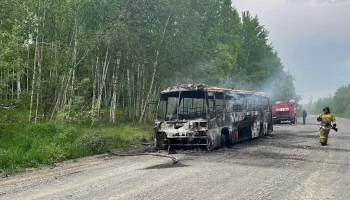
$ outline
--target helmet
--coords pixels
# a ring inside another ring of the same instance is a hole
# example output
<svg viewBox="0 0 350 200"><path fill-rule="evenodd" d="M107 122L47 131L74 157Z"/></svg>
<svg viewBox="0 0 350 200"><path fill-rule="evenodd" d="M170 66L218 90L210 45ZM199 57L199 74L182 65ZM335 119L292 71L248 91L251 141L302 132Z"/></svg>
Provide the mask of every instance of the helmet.
<svg viewBox="0 0 350 200"><path fill-rule="evenodd" d="M330 108L329 107L325 107L324 109L323 107L323 111L328 110L328 112L330 112Z"/></svg>

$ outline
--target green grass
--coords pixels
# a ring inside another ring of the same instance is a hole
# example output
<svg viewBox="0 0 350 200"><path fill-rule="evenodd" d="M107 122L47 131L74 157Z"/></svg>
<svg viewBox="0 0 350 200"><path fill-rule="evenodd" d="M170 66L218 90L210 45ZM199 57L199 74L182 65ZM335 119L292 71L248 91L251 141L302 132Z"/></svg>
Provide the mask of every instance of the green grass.
<svg viewBox="0 0 350 200"><path fill-rule="evenodd" d="M129 148L142 142L147 142L151 141L152 135L152 126L148 125L142 125L130 124L114 126L103 126L99 128L90 128L69 124L41 123L32 125L14 124L0 127L0 170L7 174L20 171L26 168L38 167L40 164L49 165L69 159L73 159L86 156L103 153L112 149L122 149Z"/></svg>

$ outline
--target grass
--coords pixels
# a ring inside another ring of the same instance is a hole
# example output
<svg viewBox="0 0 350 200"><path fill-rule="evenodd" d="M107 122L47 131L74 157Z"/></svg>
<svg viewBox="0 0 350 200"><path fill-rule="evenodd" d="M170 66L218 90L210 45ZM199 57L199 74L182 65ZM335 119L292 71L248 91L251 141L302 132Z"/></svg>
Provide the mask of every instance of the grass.
<svg viewBox="0 0 350 200"><path fill-rule="evenodd" d="M147 142L151 141L152 135L152 127L149 125L142 125L130 124L114 126L104 126L100 128L90 128L79 125L66 124L44 123L28 125L18 124L18 123L0 127L0 171L6 174L10 174L16 172L21 171L26 168L30 168L37 167L41 165L51 165L62 161L106 152L112 149L122 149L129 148L142 142Z"/></svg>

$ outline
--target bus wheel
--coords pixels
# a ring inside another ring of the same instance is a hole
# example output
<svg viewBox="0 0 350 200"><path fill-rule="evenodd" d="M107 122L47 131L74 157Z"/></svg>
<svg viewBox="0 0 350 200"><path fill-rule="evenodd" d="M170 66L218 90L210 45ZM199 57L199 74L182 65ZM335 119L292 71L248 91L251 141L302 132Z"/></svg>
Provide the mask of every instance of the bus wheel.
<svg viewBox="0 0 350 200"><path fill-rule="evenodd" d="M225 147L227 143L227 139L229 138L225 138L227 137L223 134L221 134L221 139L220 143L221 141L220 147Z"/></svg>
<svg viewBox="0 0 350 200"><path fill-rule="evenodd" d="M263 132L264 130L263 135L264 136L266 136L268 133L268 124L264 123L263 128Z"/></svg>
<svg viewBox="0 0 350 200"><path fill-rule="evenodd" d="M212 151L213 149L212 141L209 139L208 140L206 148L207 151Z"/></svg>
<svg viewBox="0 0 350 200"><path fill-rule="evenodd" d="M263 137L264 135L265 129L262 123L260 124L259 137Z"/></svg>
<svg viewBox="0 0 350 200"><path fill-rule="evenodd" d="M221 147L228 146L230 145L232 141L231 140L233 139L230 139L229 129L227 128L223 128L221 132Z"/></svg>

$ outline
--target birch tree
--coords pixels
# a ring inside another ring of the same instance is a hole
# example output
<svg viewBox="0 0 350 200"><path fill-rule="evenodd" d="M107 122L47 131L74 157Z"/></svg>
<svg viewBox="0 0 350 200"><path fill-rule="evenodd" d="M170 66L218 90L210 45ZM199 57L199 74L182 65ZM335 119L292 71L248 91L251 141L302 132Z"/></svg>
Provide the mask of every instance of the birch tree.
<svg viewBox="0 0 350 200"><path fill-rule="evenodd" d="M37 122L47 120L76 121L86 120L94 124L104 120L115 123L136 121L140 123L149 121L153 118L154 108L148 104L154 101L161 90L172 85L184 83L199 83L243 89L262 90L274 80L278 97L299 98L295 92L293 76L290 72L286 72L278 54L268 42L268 31L260 24L258 16L251 16L250 12L239 13L232 6L231 0L183 0L173 1L165 0L143 1L117 0L64 0L60 1L50 0L45 1L37 0L20 1L16 0L1 0L0 5L0 100L5 103L18 102L25 108L24 112L29 121Z"/></svg>

